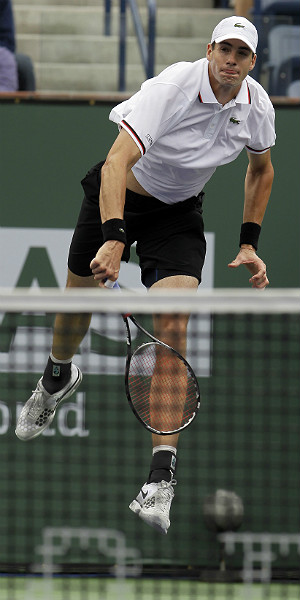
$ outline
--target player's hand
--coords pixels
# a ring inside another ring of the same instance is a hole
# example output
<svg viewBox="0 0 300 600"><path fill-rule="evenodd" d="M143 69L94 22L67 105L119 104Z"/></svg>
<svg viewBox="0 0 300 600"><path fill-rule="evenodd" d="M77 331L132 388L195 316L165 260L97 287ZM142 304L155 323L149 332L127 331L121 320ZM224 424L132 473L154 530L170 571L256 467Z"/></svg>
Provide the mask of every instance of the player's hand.
<svg viewBox="0 0 300 600"><path fill-rule="evenodd" d="M249 281L253 288L264 289L269 283L266 271L266 266L264 262L257 256L255 250L252 248L248 248L241 247L241 248L237 256L232 262L228 264L228 267L235 268L243 264L245 265L252 275Z"/></svg>
<svg viewBox="0 0 300 600"><path fill-rule="evenodd" d="M99 287L104 287L105 279L110 279L115 282L118 279L122 254L124 249L124 245L122 242L114 240L109 240L101 246L93 260L91 261L90 266L92 272L95 280L99 282Z"/></svg>

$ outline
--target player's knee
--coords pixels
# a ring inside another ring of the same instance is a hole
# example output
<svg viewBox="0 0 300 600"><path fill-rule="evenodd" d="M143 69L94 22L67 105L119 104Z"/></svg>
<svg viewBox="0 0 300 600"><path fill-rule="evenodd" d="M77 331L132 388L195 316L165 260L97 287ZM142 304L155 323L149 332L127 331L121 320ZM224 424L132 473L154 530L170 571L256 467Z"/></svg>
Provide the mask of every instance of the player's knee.
<svg viewBox="0 0 300 600"><path fill-rule="evenodd" d="M185 345L187 328L188 318L184 315L163 315L163 317L160 321L160 325L158 329L154 334L162 341L173 347L181 353L184 351Z"/></svg>

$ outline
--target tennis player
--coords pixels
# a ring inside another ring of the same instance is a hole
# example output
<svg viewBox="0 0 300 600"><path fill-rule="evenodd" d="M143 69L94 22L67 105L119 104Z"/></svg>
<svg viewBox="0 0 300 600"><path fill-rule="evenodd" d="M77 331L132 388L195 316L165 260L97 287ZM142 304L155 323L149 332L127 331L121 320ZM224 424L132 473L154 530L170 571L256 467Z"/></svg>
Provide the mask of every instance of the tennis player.
<svg viewBox="0 0 300 600"><path fill-rule="evenodd" d="M244 148L247 152L249 161L245 179L244 205L240 237L235 233L239 250L236 257L228 266L234 268L243 265L250 271L250 286L263 290L269 283L264 262L256 254L262 222L271 191L273 176L270 149L275 143L274 110L266 92L249 74L255 66L258 37L256 29L246 18L233 16L221 21L214 30L205 57L195 62L180 62L167 68L159 75L145 82L137 93L114 108L109 118L118 125L119 133L105 160L93 167L82 181L85 196L69 251L67 288L103 286L106 278L114 281L118 278L121 260L129 261L131 244L136 241L142 281L147 288L179 288L196 290L200 282L206 247L202 215L203 189L218 166L234 161ZM39 435L52 421L58 404L76 390L83 377L71 360L89 327L91 315L79 314L75 315L57 314L55 324L52 350L44 373L30 399L26 402L17 424L16 433L21 440L29 440ZM169 514L174 493L176 458L178 435L164 436L153 435L153 454L148 479L129 508L150 525L166 535L170 523ZM154 334L185 355L188 315L175 316L171 314L154 317ZM223 199L221 189L219 197L212 199L218 208ZM230 206L224 227L230 227Z"/></svg>

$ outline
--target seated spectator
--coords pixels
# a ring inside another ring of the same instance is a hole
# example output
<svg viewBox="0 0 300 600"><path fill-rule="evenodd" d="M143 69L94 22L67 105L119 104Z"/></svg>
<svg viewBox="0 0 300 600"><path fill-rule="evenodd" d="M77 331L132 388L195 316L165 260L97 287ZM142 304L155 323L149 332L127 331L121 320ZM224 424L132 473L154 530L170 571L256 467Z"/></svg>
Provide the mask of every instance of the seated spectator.
<svg viewBox="0 0 300 600"><path fill-rule="evenodd" d="M13 14L11 0L0 0L0 92L9 92L18 90L18 76L16 59L15 54L15 32Z"/></svg>

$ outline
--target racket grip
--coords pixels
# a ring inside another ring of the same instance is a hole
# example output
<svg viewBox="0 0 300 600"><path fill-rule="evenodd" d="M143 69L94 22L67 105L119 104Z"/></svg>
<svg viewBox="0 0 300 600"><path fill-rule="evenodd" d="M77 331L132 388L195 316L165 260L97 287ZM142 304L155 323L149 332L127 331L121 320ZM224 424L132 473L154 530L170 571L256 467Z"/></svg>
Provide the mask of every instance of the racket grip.
<svg viewBox="0 0 300 600"><path fill-rule="evenodd" d="M106 288L110 289L114 289L120 291L121 289L117 281L111 281L113 280L106 279L104 285ZM125 320L126 318L131 316L131 313L125 313L127 314L122 314L122 318Z"/></svg>
<svg viewBox="0 0 300 600"><path fill-rule="evenodd" d="M117 281L113 281L108 279L107 278L104 284L105 286L106 287L110 289L116 289L120 290L121 289Z"/></svg>

